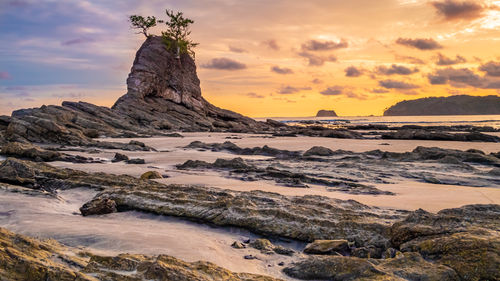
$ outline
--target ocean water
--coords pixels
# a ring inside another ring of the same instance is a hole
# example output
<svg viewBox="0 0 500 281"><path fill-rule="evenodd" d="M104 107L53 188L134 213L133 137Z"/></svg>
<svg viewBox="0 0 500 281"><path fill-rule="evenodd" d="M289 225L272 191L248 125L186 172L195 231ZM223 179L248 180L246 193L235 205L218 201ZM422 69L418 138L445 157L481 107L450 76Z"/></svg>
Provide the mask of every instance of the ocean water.
<svg viewBox="0 0 500 281"><path fill-rule="evenodd" d="M271 117L270 119L290 124L305 122L318 121L324 124L339 125L357 125L380 124L391 126L413 125L430 126L435 126L442 125L449 126L462 125L485 126L489 126L500 130L500 115L447 115L445 116L374 116L352 117L279 117ZM256 120L264 121L268 118L255 118Z"/></svg>

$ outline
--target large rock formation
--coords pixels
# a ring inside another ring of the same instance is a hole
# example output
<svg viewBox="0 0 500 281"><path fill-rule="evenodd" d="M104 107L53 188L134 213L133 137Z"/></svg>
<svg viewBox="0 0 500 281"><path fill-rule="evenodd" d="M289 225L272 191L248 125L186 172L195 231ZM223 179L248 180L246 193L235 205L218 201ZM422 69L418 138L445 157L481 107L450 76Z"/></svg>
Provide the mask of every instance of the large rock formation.
<svg viewBox="0 0 500 281"><path fill-rule="evenodd" d="M500 97L492 95L483 97L463 95L457 95L459 96L441 97L433 97L404 101L398 103L392 106L384 112L384 116L404 116L427 115L489 115L500 114Z"/></svg>
<svg viewBox="0 0 500 281"><path fill-rule="evenodd" d="M12 141L26 141L44 143L56 143L76 145L89 145L95 143L92 139L99 136L122 137L131 137L141 135L159 135L166 130L205 131L257 132L271 128L268 123L259 122L231 111L218 108L206 101L202 96L194 60L187 53L178 58L166 49L161 37L152 36L146 40L138 52L127 81L128 93L118 99L112 109L83 102L63 102L61 107L52 105L14 111L11 118L7 117L0 118L0 143L3 138Z"/></svg>
<svg viewBox="0 0 500 281"><path fill-rule="evenodd" d="M116 112L132 118L135 124L156 129L168 129L173 128L177 129L202 131L217 129L240 131L259 128L262 124L234 112L218 108L209 103L202 97L199 80L196 73L196 66L194 61L188 54L182 54L179 60L166 49L161 37L150 37L144 43L137 53L131 72L127 80L128 93L120 98L112 108Z"/></svg>
<svg viewBox="0 0 500 281"><path fill-rule="evenodd" d="M337 117L337 115L334 110L319 110L316 115L316 117Z"/></svg>

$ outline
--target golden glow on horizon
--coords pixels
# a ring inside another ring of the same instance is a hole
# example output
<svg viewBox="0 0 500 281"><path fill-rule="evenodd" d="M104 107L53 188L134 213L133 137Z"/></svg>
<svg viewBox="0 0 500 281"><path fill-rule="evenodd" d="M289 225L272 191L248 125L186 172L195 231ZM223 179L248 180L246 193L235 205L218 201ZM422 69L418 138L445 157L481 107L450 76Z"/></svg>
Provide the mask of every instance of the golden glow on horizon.
<svg viewBox="0 0 500 281"><path fill-rule="evenodd" d="M500 62L500 0L472 1L482 4L482 11L476 15L447 19L437 11L430 0L365 0L343 1L320 0L308 1L246 1L222 0L215 3L202 2L178 4L174 1L153 1L141 2L128 13L161 16L164 6L169 4L196 21L191 30L193 40L200 43L196 50L196 58L203 96L215 105L253 117L314 116L319 109L332 109L342 116L381 115L386 108L400 101L432 96L445 96L461 94L478 95L496 95L500 93L499 86L492 87L450 82L443 85L430 85L428 75L448 68L469 70L482 79L500 83L500 77L488 77L478 68L489 61ZM106 89L82 88L85 96L82 100L111 107L115 100L125 93L125 80L136 51L144 39L141 35L134 36L130 30L124 30L119 42L94 42L103 56L120 55L121 61L112 71L120 74L123 83ZM14 105L18 107L57 103L63 100L80 100L65 94L69 90L59 89L56 84L54 89L40 89L48 98ZM395 43L399 38L434 39L442 48L422 50ZM245 65L243 69L224 70L203 67L215 58L227 58ZM412 70L410 75L382 74L376 70L380 67L390 68L394 64ZM307 49L302 46L311 40L331 43L330 50ZM93 27L80 26L78 30L86 35L107 32ZM384 88L380 83L387 80L399 83L408 89ZM348 67L356 67L362 74L355 77L345 77ZM440 55L457 62L449 65L436 65ZM81 68L86 62L75 56L70 64ZM43 57L43 63L62 63L51 57ZM24 44L46 46L46 41L33 41ZM60 48L60 42L52 42L54 48ZM90 47L83 52L94 52Z"/></svg>

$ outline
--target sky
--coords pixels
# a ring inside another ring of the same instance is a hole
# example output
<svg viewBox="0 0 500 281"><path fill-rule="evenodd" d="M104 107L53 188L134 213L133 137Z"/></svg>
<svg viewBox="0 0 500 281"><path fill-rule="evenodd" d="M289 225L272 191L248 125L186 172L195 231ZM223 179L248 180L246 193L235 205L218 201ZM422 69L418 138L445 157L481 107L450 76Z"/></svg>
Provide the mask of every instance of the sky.
<svg viewBox="0 0 500 281"><path fill-rule="evenodd" d="M285 0L106 0L0 0L0 114L10 114L11 110L60 103L65 100L84 101L111 107L115 100L126 92L126 80L136 52L145 38L130 28L128 17L133 14L165 18L165 8L183 12L185 16L194 20L191 37L198 45L195 50L203 97L217 106L255 117L314 116L319 109L332 109L342 116L381 115L386 108L400 101L432 96L466 95L500 95L500 1L494 0L376 0ZM162 25L150 31L160 35Z"/></svg>

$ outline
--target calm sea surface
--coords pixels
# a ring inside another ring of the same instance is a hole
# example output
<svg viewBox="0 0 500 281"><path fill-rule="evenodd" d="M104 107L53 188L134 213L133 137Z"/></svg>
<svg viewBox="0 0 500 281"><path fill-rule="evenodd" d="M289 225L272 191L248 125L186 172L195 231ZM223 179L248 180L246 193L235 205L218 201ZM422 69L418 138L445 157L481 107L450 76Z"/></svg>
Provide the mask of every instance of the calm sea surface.
<svg viewBox="0 0 500 281"><path fill-rule="evenodd" d="M490 126L496 128L500 128L500 115L461 115L453 116L447 115L449 116L379 116L357 117L272 117L271 119L287 123L298 123L302 121L319 121L328 124L348 125L384 124L390 126L413 125L431 126L442 125L463 125L486 126ZM268 118L255 118L256 120L264 121Z"/></svg>

